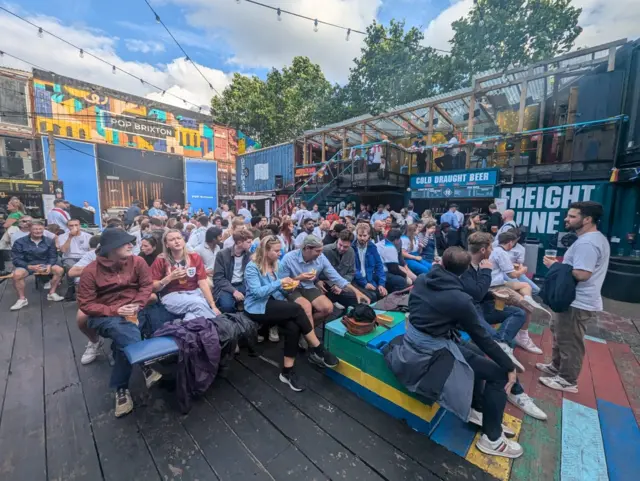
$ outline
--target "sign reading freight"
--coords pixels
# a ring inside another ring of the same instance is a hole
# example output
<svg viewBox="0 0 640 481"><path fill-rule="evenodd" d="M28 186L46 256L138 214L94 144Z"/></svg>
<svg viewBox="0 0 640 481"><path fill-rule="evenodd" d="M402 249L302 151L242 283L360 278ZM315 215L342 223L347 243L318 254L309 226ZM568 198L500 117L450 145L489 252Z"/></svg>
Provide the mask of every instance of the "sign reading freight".
<svg viewBox="0 0 640 481"><path fill-rule="evenodd" d="M591 200L605 204L605 191L607 182L593 182L582 184L573 183L567 184L533 184L507 187L500 189L500 198L504 200L508 209L513 209L516 213L516 222L521 225L527 226L530 234L553 234L564 231L564 219L570 204L574 202Z"/></svg>
<svg viewBox="0 0 640 481"><path fill-rule="evenodd" d="M494 190L499 178L499 169L486 169L484 170L461 171L415 175L411 177L410 183L411 189L411 197L415 199L467 198L489 197L494 197Z"/></svg>

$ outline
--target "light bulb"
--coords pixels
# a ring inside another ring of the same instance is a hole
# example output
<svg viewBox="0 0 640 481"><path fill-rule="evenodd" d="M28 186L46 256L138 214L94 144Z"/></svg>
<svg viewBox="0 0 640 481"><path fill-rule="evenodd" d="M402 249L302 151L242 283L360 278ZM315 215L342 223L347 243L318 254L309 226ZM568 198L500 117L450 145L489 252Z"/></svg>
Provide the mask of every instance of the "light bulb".
<svg viewBox="0 0 640 481"><path fill-rule="evenodd" d="M346 37L346 41L349 41L350 37L351 30L350 27L347 31Z"/></svg>
<svg viewBox="0 0 640 481"><path fill-rule="evenodd" d="M314 21L314 27L313 31L317 33L318 31L318 21L316 18Z"/></svg>
<svg viewBox="0 0 640 481"><path fill-rule="evenodd" d="M113 66L112 67L112 74L116 74L116 70L117 70L115 65Z"/></svg>
<svg viewBox="0 0 640 481"><path fill-rule="evenodd" d="M83 49L79 49L79 54L80 58L84 58L84 53Z"/></svg>
<svg viewBox="0 0 640 481"><path fill-rule="evenodd" d="M161 20L158 14L155 14L155 19L157 23L161 23Z"/></svg>
<svg viewBox="0 0 640 481"><path fill-rule="evenodd" d="M282 21L281 13L281 9L279 8L277 8L277 19L278 21Z"/></svg>
<svg viewBox="0 0 640 481"><path fill-rule="evenodd" d="M38 36L39 38L43 38L43 30L40 26L38 29Z"/></svg>

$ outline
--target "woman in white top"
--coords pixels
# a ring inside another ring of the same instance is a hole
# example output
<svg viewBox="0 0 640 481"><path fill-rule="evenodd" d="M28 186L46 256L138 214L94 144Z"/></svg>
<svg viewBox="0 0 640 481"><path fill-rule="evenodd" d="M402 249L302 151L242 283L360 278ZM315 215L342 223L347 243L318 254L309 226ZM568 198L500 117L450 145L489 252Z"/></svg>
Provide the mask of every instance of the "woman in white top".
<svg viewBox="0 0 640 481"><path fill-rule="evenodd" d="M417 235L417 227L415 224L407 225L406 235L401 237L402 247L402 254L408 267L416 276L422 274L429 272L431 268L431 264L422 258L421 253L422 248Z"/></svg>
<svg viewBox="0 0 640 481"><path fill-rule="evenodd" d="M353 205L350 203L348 203L345 208L340 211L339 216L339 217L343 218L346 217L350 217L355 218L355 213L353 209Z"/></svg>

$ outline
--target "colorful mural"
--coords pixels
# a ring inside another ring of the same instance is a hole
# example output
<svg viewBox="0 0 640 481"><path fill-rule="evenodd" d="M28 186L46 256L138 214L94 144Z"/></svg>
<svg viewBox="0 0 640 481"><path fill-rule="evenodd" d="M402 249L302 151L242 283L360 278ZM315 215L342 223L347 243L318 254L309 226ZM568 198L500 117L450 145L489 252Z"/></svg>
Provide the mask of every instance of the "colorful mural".
<svg viewBox="0 0 640 481"><path fill-rule="evenodd" d="M99 89L87 87L86 89L34 78L34 93L37 131L42 134L52 131L55 135L77 139L181 155L187 157L235 162L235 156L239 149L236 130L211 124L206 124L199 120L142 104L138 104L103 94ZM249 139L240 133L243 140L242 148Z"/></svg>

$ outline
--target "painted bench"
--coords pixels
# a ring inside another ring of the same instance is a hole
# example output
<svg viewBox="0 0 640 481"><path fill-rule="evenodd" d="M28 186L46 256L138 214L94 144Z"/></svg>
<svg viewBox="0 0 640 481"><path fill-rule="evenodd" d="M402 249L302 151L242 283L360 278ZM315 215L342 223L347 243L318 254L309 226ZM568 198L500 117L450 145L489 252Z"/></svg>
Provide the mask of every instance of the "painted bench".
<svg viewBox="0 0 640 481"><path fill-rule="evenodd" d="M124 352L127 359L131 365L140 364L144 365L153 363L177 354L179 350L178 346L174 339L170 337L153 337L125 347Z"/></svg>

